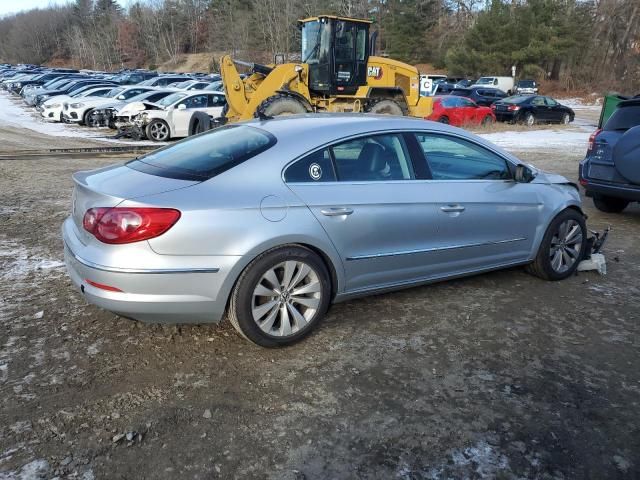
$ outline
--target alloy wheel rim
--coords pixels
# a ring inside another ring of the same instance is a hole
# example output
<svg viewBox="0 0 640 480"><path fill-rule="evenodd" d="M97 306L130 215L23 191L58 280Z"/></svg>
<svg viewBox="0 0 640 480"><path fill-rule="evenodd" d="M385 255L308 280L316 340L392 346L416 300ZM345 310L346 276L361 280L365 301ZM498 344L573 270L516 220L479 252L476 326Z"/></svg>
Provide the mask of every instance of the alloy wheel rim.
<svg viewBox="0 0 640 480"><path fill-rule="evenodd" d="M581 255L582 239L583 235L581 227L577 221L570 219L561 223L551 240L551 244L549 256L552 269L558 273L563 273L569 270L579 259Z"/></svg>
<svg viewBox="0 0 640 480"><path fill-rule="evenodd" d="M254 321L263 332L275 337L285 337L293 335L305 328L314 319L322 298L322 288L318 274L313 268L304 262L289 260L272 267L263 274L253 291L251 308Z"/></svg>
<svg viewBox="0 0 640 480"><path fill-rule="evenodd" d="M533 116L531 115L530 114L527 118L527 124L531 126L534 124L535 120Z"/></svg>
<svg viewBox="0 0 640 480"><path fill-rule="evenodd" d="M158 123L154 123L151 127L151 133L153 138L157 140L163 140L165 137L167 133L167 128L164 124Z"/></svg>

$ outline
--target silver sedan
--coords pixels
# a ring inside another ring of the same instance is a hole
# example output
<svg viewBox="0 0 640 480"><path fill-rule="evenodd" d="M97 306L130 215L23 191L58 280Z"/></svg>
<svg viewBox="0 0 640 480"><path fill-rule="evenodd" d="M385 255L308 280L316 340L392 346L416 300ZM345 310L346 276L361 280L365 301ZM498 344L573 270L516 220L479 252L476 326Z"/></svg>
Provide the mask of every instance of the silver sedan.
<svg viewBox="0 0 640 480"><path fill-rule="evenodd" d="M488 142L462 130L437 123L400 117L361 115L307 115L255 121L224 127L190 138L121 165L75 174L72 214L62 225L68 274L89 302L127 317L151 322L192 323L218 322L226 315L244 337L264 347L289 344L303 338L318 324L332 302L517 265L526 265L529 272L548 280L560 280L572 275L585 250L586 228L577 187L563 177L537 170Z"/></svg>

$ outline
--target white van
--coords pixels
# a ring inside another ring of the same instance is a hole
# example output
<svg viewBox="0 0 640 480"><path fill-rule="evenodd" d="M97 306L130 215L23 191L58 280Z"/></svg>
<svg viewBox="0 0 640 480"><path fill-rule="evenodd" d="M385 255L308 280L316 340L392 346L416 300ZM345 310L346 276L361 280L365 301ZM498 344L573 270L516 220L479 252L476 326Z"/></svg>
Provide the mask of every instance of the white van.
<svg viewBox="0 0 640 480"><path fill-rule="evenodd" d="M494 88L497 88L505 92L510 95L512 95L514 91L514 78L507 76L484 76L486 77L481 77L476 81L475 85L480 85L486 87L490 86Z"/></svg>

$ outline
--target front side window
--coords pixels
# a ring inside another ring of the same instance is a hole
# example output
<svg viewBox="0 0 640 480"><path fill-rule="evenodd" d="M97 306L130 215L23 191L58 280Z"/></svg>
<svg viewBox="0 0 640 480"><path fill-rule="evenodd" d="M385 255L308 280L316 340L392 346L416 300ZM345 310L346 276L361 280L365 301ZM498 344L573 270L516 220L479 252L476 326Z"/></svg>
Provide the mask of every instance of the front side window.
<svg viewBox="0 0 640 480"><path fill-rule="evenodd" d="M186 99L178 104L178 106L183 105L188 109L201 108L206 108L208 104L208 100L206 95L196 95L198 96L193 96Z"/></svg>
<svg viewBox="0 0 640 480"><path fill-rule="evenodd" d="M203 181L213 177L265 151L276 143L275 138L270 134L258 128L243 125L219 128L187 139L155 151L131 161L125 164L130 168L150 174L170 178L188 180Z"/></svg>
<svg viewBox="0 0 640 480"><path fill-rule="evenodd" d="M427 159L434 180L506 180L511 179L511 174L504 159L483 147L466 140L437 134L419 133L416 137Z"/></svg>
<svg viewBox="0 0 640 480"><path fill-rule="evenodd" d="M555 107L559 104L554 100L548 97L544 97L547 106Z"/></svg>
<svg viewBox="0 0 640 480"><path fill-rule="evenodd" d="M324 182L331 182L336 180L329 150L325 149L315 152L297 161L286 169L284 177L286 182L303 182L307 183Z"/></svg>
<svg viewBox="0 0 640 480"><path fill-rule="evenodd" d="M223 106L224 105L226 101L224 96L220 95L209 95L209 105L210 107L214 107Z"/></svg>
<svg viewBox="0 0 640 480"><path fill-rule="evenodd" d="M363 61L366 59L367 39L367 31L365 27L359 27L357 32L356 47L356 57L357 61Z"/></svg>
<svg viewBox="0 0 640 480"><path fill-rule="evenodd" d="M409 153L401 134L387 134L362 138L345 142L335 146L331 147L338 181L376 181L407 180L415 178L410 159Z"/></svg>

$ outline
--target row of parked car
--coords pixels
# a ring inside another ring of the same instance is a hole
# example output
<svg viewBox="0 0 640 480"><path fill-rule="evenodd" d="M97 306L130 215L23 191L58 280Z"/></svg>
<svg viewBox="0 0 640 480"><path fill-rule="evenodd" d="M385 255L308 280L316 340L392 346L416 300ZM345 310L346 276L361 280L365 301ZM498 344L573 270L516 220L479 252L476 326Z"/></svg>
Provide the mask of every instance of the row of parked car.
<svg viewBox="0 0 640 480"><path fill-rule="evenodd" d="M126 136L136 139L146 138L155 141L166 141L172 138L180 138L210 129L213 119L221 116L226 103L220 76L203 74L164 74L143 70L129 70L113 73L57 68L46 68L29 65L1 65L0 70L0 88L22 98L25 104L35 108L46 121L71 123L91 127L108 127L118 130L118 136Z"/></svg>

